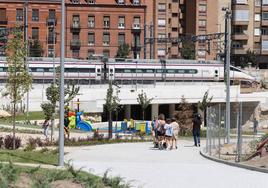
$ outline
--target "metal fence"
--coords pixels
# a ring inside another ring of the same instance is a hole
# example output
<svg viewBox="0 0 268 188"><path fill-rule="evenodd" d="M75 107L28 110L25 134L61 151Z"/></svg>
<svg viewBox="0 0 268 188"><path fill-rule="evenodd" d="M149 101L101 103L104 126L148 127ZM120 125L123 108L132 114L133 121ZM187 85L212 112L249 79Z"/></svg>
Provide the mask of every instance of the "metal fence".
<svg viewBox="0 0 268 188"><path fill-rule="evenodd" d="M243 114L243 102L233 103L231 110L231 135L230 143L227 143L227 129L225 123L225 104L216 104L207 108L207 113L206 122L207 126L206 133L207 134L206 139L206 145L205 152L209 155L217 158L229 160L235 160L236 162L240 162L242 156L244 151L242 148L243 146L242 134ZM251 141L251 137L248 137L246 141Z"/></svg>

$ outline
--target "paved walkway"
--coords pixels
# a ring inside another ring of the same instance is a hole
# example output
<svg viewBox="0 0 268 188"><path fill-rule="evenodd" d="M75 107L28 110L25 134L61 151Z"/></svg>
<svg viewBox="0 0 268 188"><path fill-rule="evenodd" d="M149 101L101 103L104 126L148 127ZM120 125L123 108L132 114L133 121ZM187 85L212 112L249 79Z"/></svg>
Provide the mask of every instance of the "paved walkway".
<svg viewBox="0 0 268 188"><path fill-rule="evenodd" d="M199 153L200 148L192 147L192 142L188 141L180 141L178 150L166 151L161 151L153 149L151 143L137 143L115 144L93 146L78 148L66 155L65 160L67 161L71 159L73 160L73 164L78 168L83 167L98 175L102 175L107 169L111 169L111 175L119 175L132 183L133 187L156 188L175 188L179 187L186 188L245 188L268 187L268 174L261 173L238 168L224 165L203 158Z"/></svg>

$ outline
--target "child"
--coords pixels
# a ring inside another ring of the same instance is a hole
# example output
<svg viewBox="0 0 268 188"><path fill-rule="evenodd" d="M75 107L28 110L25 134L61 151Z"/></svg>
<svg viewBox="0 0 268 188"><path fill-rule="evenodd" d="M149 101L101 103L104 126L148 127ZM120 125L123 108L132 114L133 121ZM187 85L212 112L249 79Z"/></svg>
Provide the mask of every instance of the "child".
<svg viewBox="0 0 268 188"><path fill-rule="evenodd" d="M179 133L180 129L179 124L177 123L175 118L172 118L171 121L172 123L171 124L173 129L172 144L172 148L174 143L175 143L175 147L177 150L177 137Z"/></svg>
<svg viewBox="0 0 268 188"><path fill-rule="evenodd" d="M165 131L165 140L167 144L167 149L168 147L171 151L172 147L172 142L173 132L173 128L171 124L171 119L167 119L166 123L164 127Z"/></svg>

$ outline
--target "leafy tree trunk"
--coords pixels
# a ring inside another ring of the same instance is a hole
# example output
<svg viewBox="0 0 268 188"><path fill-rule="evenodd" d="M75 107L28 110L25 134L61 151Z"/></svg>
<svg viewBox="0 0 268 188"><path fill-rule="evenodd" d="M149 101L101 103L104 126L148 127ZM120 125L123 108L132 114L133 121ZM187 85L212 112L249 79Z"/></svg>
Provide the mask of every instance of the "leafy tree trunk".
<svg viewBox="0 0 268 188"><path fill-rule="evenodd" d="M16 133L15 128L16 112L16 102L13 102L13 122L12 120L13 124L13 150L17 149L16 148L15 137L16 136L15 133Z"/></svg>
<svg viewBox="0 0 268 188"><path fill-rule="evenodd" d="M111 139L112 139L112 113L113 112L109 111L109 119L108 132L108 138Z"/></svg>
<svg viewBox="0 0 268 188"><path fill-rule="evenodd" d="M203 113L204 123L204 127L207 127L207 119L206 121L207 113L207 108L205 108Z"/></svg>
<svg viewBox="0 0 268 188"><path fill-rule="evenodd" d="M142 113L142 117L144 121L145 118L145 110L143 108Z"/></svg>

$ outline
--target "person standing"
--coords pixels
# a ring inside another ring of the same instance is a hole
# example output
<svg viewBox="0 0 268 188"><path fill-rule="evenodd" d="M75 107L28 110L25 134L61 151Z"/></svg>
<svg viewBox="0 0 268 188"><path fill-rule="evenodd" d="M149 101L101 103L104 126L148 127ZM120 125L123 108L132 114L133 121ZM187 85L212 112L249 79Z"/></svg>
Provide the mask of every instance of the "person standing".
<svg viewBox="0 0 268 188"><path fill-rule="evenodd" d="M173 129L172 144L172 149L175 142L175 149L177 149L177 139L180 129L179 125L174 117L173 119L172 117L171 121L171 125Z"/></svg>
<svg viewBox="0 0 268 188"><path fill-rule="evenodd" d="M194 115L194 118L192 123L193 127L192 131L194 139L194 144L197 148L198 145L200 148L200 131L202 122L201 117L202 116L198 113Z"/></svg>
<svg viewBox="0 0 268 188"><path fill-rule="evenodd" d="M48 129L50 124L49 123L49 119L45 119L45 120L43 124L44 135L45 135L47 139L48 136Z"/></svg>

